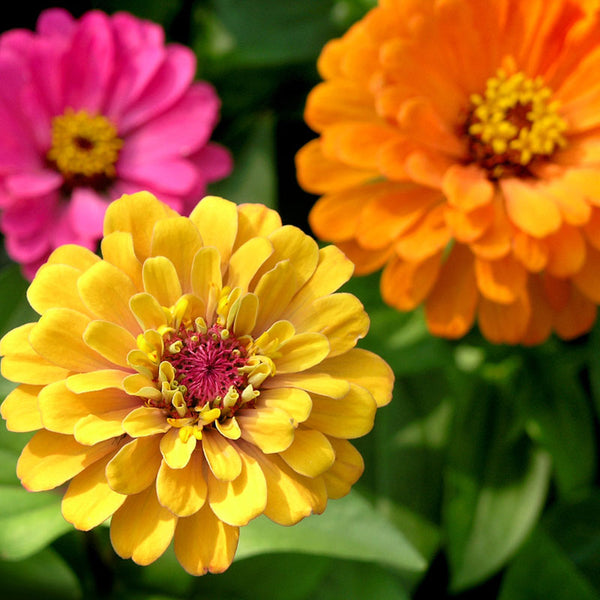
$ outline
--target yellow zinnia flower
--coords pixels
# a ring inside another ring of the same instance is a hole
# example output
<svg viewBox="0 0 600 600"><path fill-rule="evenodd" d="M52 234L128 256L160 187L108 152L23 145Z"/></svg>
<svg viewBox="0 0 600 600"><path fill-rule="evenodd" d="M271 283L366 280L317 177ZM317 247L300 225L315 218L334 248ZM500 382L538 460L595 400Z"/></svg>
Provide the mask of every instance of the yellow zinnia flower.
<svg viewBox="0 0 600 600"><path fill-rule="evenodd" d="M449 338L462 337L477 322L481 332L490 342L533 345L545 341L552 332L567 340L589 331L595 320L600 297L600 95L596 77L600 63L600 14L597 0L379 0L378 5L341 37L326 44L317 64L323 80L309 94L304 118L319 137L305 145L297 155L298 177L303 188L320 196L308 218L317 237L336 243L356 264L358 274L382 269L381 292L386 303L404 312L422 305L430 333Z"/></svg>
<svg viewBox="0 0 600 600"><path fill-rule="evenodd" d="M49 490L70 481L61 505L65 520L86 531L111 518L111 541L118 555L144 565L160 557L174 537L174 550L182 566L193 575L226 570L234 557L240 527L262 513L279 524L290 525L325 509L327 499L344 496L363 471L362 457L348 441L370 431L377 407L390 401L393 375L383 359L354 345L367 331L369 320L360 302L352 294L334 293L352 274L352 263L335 247L319 249L315 241L294 226L283 226L277 213L257 203L239 206L217 197L205 197L188 218L179 215L145 191L116 200L107 208L101 258L81 246L69 245L56 249L28 288L28 300L41 318L10 331L0 342L3 376L20 384L3 402L2 414L10 431L38 431L24 449L16 470L28 491Z"/></svg>

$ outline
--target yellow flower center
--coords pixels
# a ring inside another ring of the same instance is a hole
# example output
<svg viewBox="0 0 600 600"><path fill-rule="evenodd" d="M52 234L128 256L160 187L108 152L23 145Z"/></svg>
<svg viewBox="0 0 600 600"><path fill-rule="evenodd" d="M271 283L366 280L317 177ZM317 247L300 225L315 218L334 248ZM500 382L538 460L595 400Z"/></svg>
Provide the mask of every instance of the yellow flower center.
<svg viewBox="0 0 600 600"><path fill-rule="evenodd" d="M54 117L52 121L52 145L47 155L47 159L62 173L67 181L74 185L93 185L115 177L115 166L123 141L118 137L116 127L105 117L101 115L91 115L83 109L75 113L71 108L67 108L64 114Z"/></svg>
<svg viewBox="0 0 600 600"><path fill-rule="evenodd" d="M484 95L475 94L471 96L472 109L467 124L467 131L469 138L469 148L473 161L486 168L493 179L508 175L529 175L528 166L537 158L546 158L552 155L555 150L566 145L566 140L563 134L567 127L566 121L560 115L558 102L552 100L552 91L545 86L541 77L530 79L520 71L509 76L504 70L499 69L496 77L488 79Z"/></svg>

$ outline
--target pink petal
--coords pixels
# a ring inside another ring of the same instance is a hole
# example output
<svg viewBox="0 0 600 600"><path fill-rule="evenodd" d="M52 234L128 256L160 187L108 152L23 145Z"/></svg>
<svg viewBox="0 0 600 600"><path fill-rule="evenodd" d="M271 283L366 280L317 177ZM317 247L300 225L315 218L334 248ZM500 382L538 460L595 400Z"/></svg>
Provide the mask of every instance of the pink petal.
<svg viewBox="0 0 600 600"><path fill-rule="evenodd" d="M50 229L41 229L34 234L26 237L21 237L6 235L5 242L7 252L10 257L17 262L22 263L29 263L44 259L49 253L52 247L50 241Z"/></svg>
<svg viewBox="0 0 600 600"><path fill-rule="evenodd" d="M76 27L76 22L72 15L67 10L60 8L50 8L42 12L38 19L36 29L39 34L43 36L53 36L62 37L69 36Z"/></svg>
<svg viewBox="0 0 600 600"><path fill-rule="evenodd" d="M100 111L113 70L115 47L109 17L100 11L90 11L81 18L80 23L73 37L71 47L63 59L63 84L66 91L65 98L65 107L84 108L96 112Z"/></svg>
<svg viewBox="0 0 600 600"><path fill-rule="evenodd" d="M195 185L198 175L196 170L190 162L184 159L171 159L152 163L143 163L123 165L117 163L117 170L118 176L130 181L131 183L138 184L139 188L158 193L164 193L176 195L186 195Z"/></svg>
<svg viewBox="0 0 600 600"><path fill-rule="evenodd" d="M204 146L209 139L217 120L220 102L212 86L205 84L199 84L188 90L178 103L158 117L151 120L127 137L126 142L120 156L120 160L127 163L134 162L156 161L172 156L187 156Z"/></svg>
<svg viewBox="0 0 600 600"><path fill-rule="evenodd" d="M98 239L102 237L104 216L108 203L94 191L88 188L78 188L73 191L68 210L68 217L71 227L75 233L84 238Z"/></svg>
<svg viewBox="0 0 600 600"><path fill-rule="evenodd" d="M165 40L164 35L164 31L162 27L150 21L140 19L126 12L117 12L112 16L112 21L116 37L119 45L129 52L137 51L146 46L163 47Z"/></svg>
<svg viewBox="0 0 600 600"><path fill-rule="evenodd" d="M8 234L20 237L27 237L32 235L37 231L41 229L49 229L54 214L59 200L59 194L51 194L49 195L17 200L12 199L12 204L3 211L1 218L1 227L4 232Z"/></svg>
<svg viewBox="0 0 600 600"><path fill-rule="evenodd" d="M225 178L231 173L233 166L233 160L230 152L224 147L216 143L211 142L190 157L190 158L198 168L206 182L210 183Z"/></svg>
<svg viewBox="0 0 600 600"><path fill-rule="evenodd" d="M160 114L179 100L191 83L195 75L196 63L195 55L190 49L173 44L165 48L165 59L163 63L138 99L128 109L119 124L119 130L122 135L126 135L135 127Z"/></svg>
<svg viewBox="0 0 600 600"><path fill-rule="evenodd" d="M58 172L47 169L43 170L19 173L7 176L4 181L7 191L13 196L19 198L28 198L47 194L58 189L64 180Z"/></svg>

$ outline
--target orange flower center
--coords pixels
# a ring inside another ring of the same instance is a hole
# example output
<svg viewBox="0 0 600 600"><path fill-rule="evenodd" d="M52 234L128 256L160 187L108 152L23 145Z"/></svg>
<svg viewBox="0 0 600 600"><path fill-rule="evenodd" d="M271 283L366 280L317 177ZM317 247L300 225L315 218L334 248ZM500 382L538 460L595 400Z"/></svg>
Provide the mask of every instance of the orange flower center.
<svg viewBox="0 0 600 600"><path fill-rule="evenodd" d="M66 185L70 187L85 185L97 188L104 186L116 176L115 166L123 141L118 137L116 128L106 117L99 115L90 116L84 109L76 112L68 107L64 114L54 117L52 121L52 145L47 154L48 161L64 176Z"/></svg>
<svg viewBox="0 0 600 600"><path fill-rule="evenodd" d="M475 94L471 95L471 110L467 120L466 129L469 139L469 149L472 160L487 170L493 180L507 175L529 176L532 161L550 157L556 149L566 146L566 140L563 134L567 127L566 121L558 113L558 101L552 101L552 91L544 85L541 76L531 80L521 72L508 76L504 70L500 69L495 77L488 79L484 95Z"/></svg>

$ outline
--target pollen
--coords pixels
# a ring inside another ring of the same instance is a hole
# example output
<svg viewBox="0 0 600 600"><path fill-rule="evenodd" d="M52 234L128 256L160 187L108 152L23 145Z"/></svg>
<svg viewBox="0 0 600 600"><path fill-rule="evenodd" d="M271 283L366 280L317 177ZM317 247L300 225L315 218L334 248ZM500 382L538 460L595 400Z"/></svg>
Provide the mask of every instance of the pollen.
<svg viewBox="0 0 600 600"><path fill-rule="evenodd" d="M488 79L484 95L476 94L471 95L471 108L466 128L469 139L469 147L472 159L477 163L488 170L491 178L498 178L505 175L528 174L528 168L534 160L548 158L558 149L567 145L564 133L567 127L565 119L560 115L558 102L552 99L552 91L545 86L541 77L529 78L520 71L509 76L504 70L500 69L495 77Z"/></svg>
<svg viewBox="0 0 600 600"><path fill-rule="evenodd" d="M123 142L118 136L116 127L110 120L101 115L90 115L86 110L74 111L68 107L64 114L54 117L52 121L52 144L47 156L48 161L68 180L78 180L84 184L104 179L113 179L116 174L115 166Z"/></svg>

